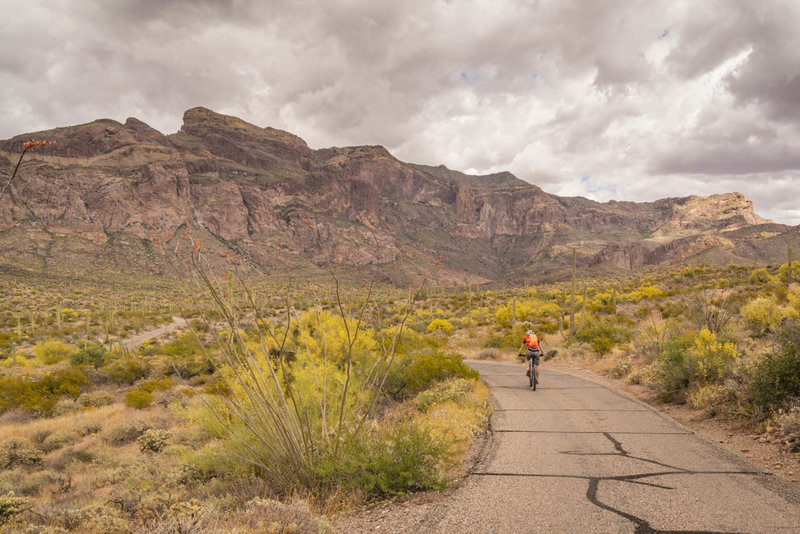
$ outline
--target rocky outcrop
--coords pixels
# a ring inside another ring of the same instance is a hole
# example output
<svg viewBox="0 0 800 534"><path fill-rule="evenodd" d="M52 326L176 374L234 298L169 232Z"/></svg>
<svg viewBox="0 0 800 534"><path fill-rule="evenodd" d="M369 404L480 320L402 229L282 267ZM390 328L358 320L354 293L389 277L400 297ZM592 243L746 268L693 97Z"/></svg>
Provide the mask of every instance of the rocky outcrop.
<svg viewBox="0 0 800 534"><path fill-rule="evenodd" d="M31 151L7 195L0 202L0 243L34 231L61 245L35 248L38 256L80 245L82 252L94 246L131 256L125 265L148 265L154 245L177 242L190 230L222 259L226 250L234 248L252 272L331 263L357 266L382 265L393 272L440 259L444 270L452 278L501 279L561 265L575 246L591 264L631 270L649 264L685 260L711 248L724 248L730 255L758 249L741 245L758 233L721 236L720 232L763 224L748 200L738 193L670 199L647 203L619 202L598 203L587 199L554 196L507 173L475 177L441 167L405 164L378 145L311 150L303 140L288 132L258 126L202 108L186 110L180 132L166 136L132 117L123 124L105 119L78 126L22 135L0 143L0 174L7 177L24 141L31 138L55 140L56 145ZM24 256L31 247L15 247L15 253ZM770 237L782 231L780 225L770 226Z"/></svg>

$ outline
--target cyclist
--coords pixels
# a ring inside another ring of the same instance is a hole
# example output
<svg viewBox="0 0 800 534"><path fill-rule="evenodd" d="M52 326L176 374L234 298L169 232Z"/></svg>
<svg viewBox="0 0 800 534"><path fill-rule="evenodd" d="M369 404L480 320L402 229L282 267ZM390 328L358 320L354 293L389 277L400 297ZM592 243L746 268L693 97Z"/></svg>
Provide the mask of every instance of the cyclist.
<svg viewBox="0 0 800 534"><path fill-rule="evenodd" d="M518 352L520 355L524 355L527 361L534 357L534 367L536 380L540 382L539 364L540 356L543 350L543 345L541 340L532 330L528 330ZM530 372L529 366L526 375L529 376ZM525 352L523 353L523 348L525 348Z"/></svg>

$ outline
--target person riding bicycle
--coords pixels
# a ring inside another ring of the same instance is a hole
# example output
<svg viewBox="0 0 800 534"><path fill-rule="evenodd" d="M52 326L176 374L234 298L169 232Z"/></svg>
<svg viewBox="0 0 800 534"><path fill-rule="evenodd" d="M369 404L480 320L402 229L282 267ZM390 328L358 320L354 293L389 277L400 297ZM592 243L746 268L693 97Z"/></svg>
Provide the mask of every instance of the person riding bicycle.
<svg viewBox="0 0 800 534"><path fill-rule="evenodd" d="M522 356L523 354L526 360L533 359L536 381L540 382L539 364L540 356L543 351L543 345L541 340L532 330L528 330L518 352ZM525 373L528 377L530 373L530 368ZM523 353L523 348L525 348L525 352Z"/></svg>

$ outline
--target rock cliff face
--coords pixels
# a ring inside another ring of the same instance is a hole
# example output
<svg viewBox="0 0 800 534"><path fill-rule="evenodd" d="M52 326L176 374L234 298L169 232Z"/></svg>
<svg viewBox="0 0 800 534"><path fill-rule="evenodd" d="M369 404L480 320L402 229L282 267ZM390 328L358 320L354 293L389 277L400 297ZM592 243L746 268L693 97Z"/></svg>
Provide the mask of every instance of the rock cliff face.
<svg viewBox="0 0 800 534"><path fill-rule="evenodd" d="M302 139L285 131L260 127L200 107L186 111L181 131L167 136L132 118L122 124L109 120L18 136L0 143L0 178L5 182L25 140L32 138L54 140L56 145L31 152L0 205L0 243L7 249L3 263L79 270L88 268L164 270L166 263L157 251L175 252L188 232L205 245L209 258L221 262L228 251L239 254L245 271L254 273L280 269L311 269L334 262L361 268L370 264L384 271L386 278L399 282L441 257L443 278L450 281L491 280L552 274L569 261L570 249L576 246L584 263L626 269L667 262L686 261L712 248L726 251L725 259L753 257L759 249L742 245L760 238L757 232L730 234L740 229L769 223L756 215L749 200L737 193L660 200L648 203L617 202L599 203L582 198L557 197L508 173L474 177L444 168L409 164L399 161L382 147L370 146L311 150ZM771 238L787 228L769 224Z"/></svg>

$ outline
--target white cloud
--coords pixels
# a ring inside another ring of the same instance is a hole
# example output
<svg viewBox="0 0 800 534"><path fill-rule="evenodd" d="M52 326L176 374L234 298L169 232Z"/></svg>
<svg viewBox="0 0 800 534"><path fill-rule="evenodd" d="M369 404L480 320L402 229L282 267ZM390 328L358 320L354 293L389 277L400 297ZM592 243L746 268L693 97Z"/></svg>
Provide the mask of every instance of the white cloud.
<svg viewBox="0 0 800 534"><path fill-rule="evenodd" d="M302 1L140 0L60 2L0 0L0 10L10 18L0 42L0 137L107 117L122 120L133 115L168 134L179 129L183 110L199 104L262 125L287 129L306 139L312 147L353 144L383 144L402 160L486 173L507 170L556 194L581 194L597 199L641 200L738 190L754 200L757 210L784 222L800 224L800 214L790 203L800 185L800 137L798 129L800 78L800 6L785 2L636 0L631 2L564 0L476 0L377 2L362 0Z"/></svg>

